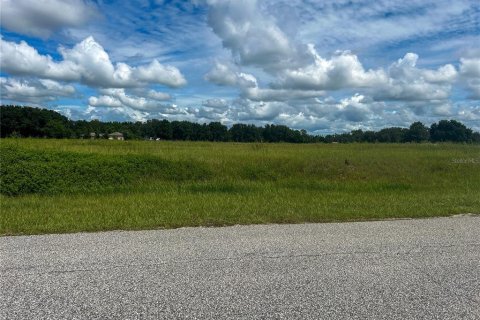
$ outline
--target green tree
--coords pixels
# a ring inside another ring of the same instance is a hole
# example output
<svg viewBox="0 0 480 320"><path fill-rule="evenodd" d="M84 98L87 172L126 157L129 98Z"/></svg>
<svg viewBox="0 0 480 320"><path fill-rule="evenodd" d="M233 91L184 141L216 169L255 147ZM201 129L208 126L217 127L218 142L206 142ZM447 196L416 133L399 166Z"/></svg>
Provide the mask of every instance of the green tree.
<svg viewBox="0 0 480 320"><path fill-rule="evenodd" d="M219 122L211 122L208 126L211 136L210 136L212 141L226 141L228 138L228 128L224 125L223 125Z"/></svg>
<svg viewBox="0 0 480 320"><path fill-rule="evenodd" d="M453 142L471 142L473 133L471 129L469 129L463 124L455 120L442 120L437 124L435 123L431 125L430 129L430 133L431 141L436 142L448 141Z"/></svg>
<svg viewBox="0 0 480 320"><path fill-rule="evenodd" d="M422 123L420 122L413 122L406 133L405 138L406 142L421 142L428 141L430 137L430 133L428 128Z"/></svg>

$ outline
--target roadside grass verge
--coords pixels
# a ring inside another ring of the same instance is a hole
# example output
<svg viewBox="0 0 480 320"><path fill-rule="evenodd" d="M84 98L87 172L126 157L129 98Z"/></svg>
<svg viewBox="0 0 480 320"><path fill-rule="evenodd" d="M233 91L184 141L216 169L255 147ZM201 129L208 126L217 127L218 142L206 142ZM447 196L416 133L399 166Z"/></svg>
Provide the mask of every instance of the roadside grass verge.
<svg viewBox="0 0 480 320"><path fill-rule="evenodd" d="M480 146L445 144L311 144L305 145L283 144L240 144L232 143L62 140L26 139L1 139L0 234L33 234L126 229L130 230L180 227L187 226L219 226L237 224L322 222L443 216L461 213L480 213L480 165L475 161L454 161L458 159L479 159Z"/></svg>

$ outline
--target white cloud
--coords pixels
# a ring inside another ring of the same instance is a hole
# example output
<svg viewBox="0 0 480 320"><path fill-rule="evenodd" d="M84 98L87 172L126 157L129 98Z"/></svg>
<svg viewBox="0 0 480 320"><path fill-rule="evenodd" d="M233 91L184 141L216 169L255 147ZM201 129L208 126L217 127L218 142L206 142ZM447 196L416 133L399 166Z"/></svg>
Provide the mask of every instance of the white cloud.
<svg viewBox="0 0 480 320"><path fill-rule="evenodd" d="M218 85L229 86L237 86L243 88L250 88L257 87L257 80L253 75L232 70L232 68L225 64L219 63L217 62L214 67L204 76L205 80L209 81Z"/></svg>
<svg viewBox="0 0 480 320"><path fill-rule="evenodd" d="M237 74L228 67L226 64L216 63L214 67L204 76L205 80L209 81L218 85L233 86L237 85Z"/></svg>
<svg viewBox="0 0 480 320"><path fill-rule="evenodd" d="M328 59L323 58L318 54L313 45L309 45L309 52L313 59L313 63L297 69L286 69L278 73L270 88L259 88L256 81L242 82L242 73L234 71L226 65L217 63L210 73L206 74L206 79L219 84L236 86L241 89L241 96L255 101L286 101L312 98L324 95L326 90L359 89L371 95L377 100L422 101L445 100L449 98L452 85L457 81L458 73L454 66L450 64L444 65L436 69L423 69L417 67L418 55L409 52L401 59L391 64L388 69L365 70L357 56L349 52L341 52ZM470 81L472 87L474 82Z"/></svg>
<svg viewBox="0 0 480 320"><path fill-rule="evenodd" d="M170 94L153 90L149 90L147 94L148 97L154 100L162 101L171 100L172 98L172 96Z"/></svg>
<svg viewBox="0 0 480 320"><path fill-rule="evenodd" d="M75 0L1 0L0 20L1 26L14 32L46 38L56 31L65 27L78 27L83 25L98 14L95 6L91 1Z"/></svg>
<svg viewBox="0 0 480 320"><path fill-rule="evenodd" d="M126 107L137 110L146 111L154 111L160 109L165 105L155 100L147 99L144 97L131 96L126 94L124 89L118 88L101 89L100 91L102 95L98 97L91 96L88 101L90 106L97 107L101 106L104 107L110 107L115 108Z"/></svg>
<svg viewBox="0 0 480 320"><path fill-rule="evenodd" d="M87 118L91 120L97 119L103 121L107 120L110 121L138 121L143 122L149 119L149 114L146 112L122 106L113 108L104 108L100 107L88 106L88 107L79 118ZM64 111L70 110L68 109Z"/></svg>
<svg viewBox="0 0 480 320"><path fill-rule="evenodd" d="M415 81L419 79L431 83L450 83L455 81L457 76L457 71L453 66L449 64L442 66L436 70L420 69L416 67L419 58L417 54L413 53L407 53L404 57L393 63L389 68L388 72L390 77L394 79L403 79L407 81Z"/></svg>
<svg viewBox="0 0 480 320"><path fill-rule="evenodd" d="M40 104L49 101L53 101L58 99L58 97L66 97L73 96L76 92L74 87L69 85L64 85L52 80L46 80L42 79L38 80L19 80L11 78L5 78L0 78L1 89L0 91L2 100L9 100L15 102L28 102L36 104Z"/></svg>
<svg viewBox="0 0 480 320"><path fill-rule="evenodd" d="M136 79L143 82L164 84L171 87L179 87L185 85L186 81L183 76L178 69L172 66L165 66L161 64L158 60L153 60L150 64L146 66L142 66L138 67L135 71Z"/></svg>
<svg viewBox="0 0 480 320"><path fill-rule="evenodd" d="M144 86L151 84L160 84L172 87L178 87L186 84L186 80L176 67L162 65L156 59L146 66L132 67L122 62L113 65L108 54L101 45L96 42L91 36L69 49L60 46L59 51L63 58L61 62L55 62L49 55L40 55L38 51L23 41L19 44L1 39L1 51L0 66L5 72L15 75L26 75L57 80L70 81L77 81L95 87L111 87L122 88Z"/></svg>
<svg viewBox="0 0 480 320"><path fill-rule="evenodd" d="M383 70L371 70L365 71L357 56L347 51L341 52L333 57L329 60L322 58L317 52L314 46L311 43L308 47L309 53L313 59L313 63L297 69L288 69L281 73L280 77L274 85L278 87L305 90L334 90L344 88L369 87L375 86L386 81L387 77Z"/></svg>
<svg viewBox="0 0 480 320"><path fill-rule="evenodd" d="M287 5L284 1L260 3L254 0L245 2L221 1L206 1L210 6L209 24L222 41L224 47L230 50L237 63L234 67L218 63L204 78L216 84L240 87L241 97L257 101L288 101L317 97L329 90L358 90L379 100L414 101L431 101L448 100L452 86L458 79L458 72L452 64L446 64L435 69L423 69L417 67L418 54L408 53L388 68L365 69L357 56L349 51L339 51L328 59L321 56L313 44L303 44L295 29L300 25L292 20L294 16L309 17L318 22L316 17L310 14L309 10L318 13L320 9L336 10L333 1L316 5L295 1ZM242 85L239 80L239 69L246 66L251 66L260 68L273 78L269 88L259 88L256 80L249 86ZM366 15L373 19L378 12L401 10L384 1L379 4L379 8L374 8L361 1L358 5L339 3L348 13L353 15L353 8L364 10ZM470 6L466 3L454 6L455 15L460 14ZM476 65L470 65L470 61L465 61L464 69L471 73ZM469 85L473 92L477 92L476 80L470 80ZM329 12L321 12L327 16ZM276 19L273 14L282 19Z"/></svg>
<svg viewBox="0 0 480 320"><path fill-rule="evenodd" d="M229 109L228 116L237 121L250 121L254 120L269 121L273 121L282 113L287 112L287 109L292 109L289 105L283 102L270 101L266 102L257 102L246 99L235 99L232 104L233 107Z"/></svg>
<svg viewBox="0 0 480 320"><path fill-rule="evenodd" d="M458 73L454 66L450 64L447 64L440 67L436 70L427 70L425 69L421 71L421 74L427 82L432 83L452 83L456 81Z"/></svg>
<svg viewBox="0 0 480 320"><path fill-rule="evenodd" d="M460 61L461 62L460 67L460 72L463 76L475 78L480 78L480 58L475 58L471 57L473 58L461 58Z"/></svg>
<svg viewBox="0 0 480 320"><path fill-rule="evenodd" d="M36 49L30 46L24 41L17 43L5 41L0 36L0 50L1 54L0 59L0 67L3 72L9 73L15 75L28 75L57 80L61 80L70 81L79 80L79 67L70 61L62 61L58 63L54 61L49 55L40 55Z"/></svg>
<svg viewBox="0 0 480 320"><path fill-rule="evenodd" d="M358 88L368 88L377 99L410 100L439 100L448 98L452 83L456 81L458 74L454 66L449 64L442 66L435 70L421 69L416 67L418 55L408 52L405 57L392 64L387 71L381 69L365 71L357 57L349 52L343 52L333 57L329 60L320 57L312 46L309 47L315 59L314 63L306 67L293 70L288 70L283 73L278 82L273 85L283 88L289 88L305 90L332 90Z"/></svg>
<svg viewBox="0 0 480 320"><path fill-rule="evenodd" d="M418 55L411 53L407 53L404 57L391 65L388 70L388 81L382 84L377 88L373 88L372 93L375 99L380 100L424 101L433 100L446 100L450 97L451 84L457 81L458 73L454 67L449 64L442 66L435 70L417 68Z"/></svg>
<svg viewBox="0 0 480 320"><path fill-rule="evenodd" d="M256 0L243 3L227 1L210 1L210 11L209 22L216 34L222 39L224 47L231 50L233 56L237 58L237 66L251 65L262 68L273 77L271 88L259 88L256 79L249 86L243 85L239 79L240 73L227 65L218 63L204 78L219 85L238 86L241 90L241 97L257 101L286 101L311 98L323 95L325 90L361 89L379 100L419 101L430 100L444 100L449 98L452 83L456 81L458 73L453 65L448 64L433 70L416 68L418 55L411 53L394 63L386 71L382 68L366 70L356 55L348 51L340 51L329 59L321 57L313 44L303 45L279 29L274 18L258 7ZM263 40L251 34L253 30L258 34L265 35ZM275 34L283 40L275 42ZM352 117L355 110L352 107ZM280 42L280 47L275 46Z"/></svg>
<svg viewBox="0 0 480 320"><path fill-rule="evenodd" d="M125 105L116 97L107 95L102 95L99 97L90 97L88 100L89 105L93 107L100 107L119 108Z"/></svg>
<svg viewBox="0 0 480 320"><path fill-rule="evenodd" d="M241 64L259 66L263 68L275 68L280 62L284 61L290 57L294 50L288 38L277 25L273 17L263 14L258 10L257 1L253 0L240 1L234 0L208 0L209 8L208 23L213 30L220 38L224 47L230 49Z"/></svg>

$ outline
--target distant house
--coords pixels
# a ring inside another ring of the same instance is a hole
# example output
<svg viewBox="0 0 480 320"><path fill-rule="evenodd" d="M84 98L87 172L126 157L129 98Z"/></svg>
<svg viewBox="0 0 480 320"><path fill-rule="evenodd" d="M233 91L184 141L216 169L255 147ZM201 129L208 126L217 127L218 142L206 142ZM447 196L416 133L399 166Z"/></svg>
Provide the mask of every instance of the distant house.
<svg viewBox="0 0 480 320"><path fill-rule="evenodd" d="M91 139L95 139L96 135L96 133L94 132L92 132L89 134Z"/></svg>
<svg viewBox="0 0 480 320"><path fill-rule="evenodd" d="M108 139L111 140L124 140L124 135L122 133L118 132L115 132L108 134Z"/></svg>

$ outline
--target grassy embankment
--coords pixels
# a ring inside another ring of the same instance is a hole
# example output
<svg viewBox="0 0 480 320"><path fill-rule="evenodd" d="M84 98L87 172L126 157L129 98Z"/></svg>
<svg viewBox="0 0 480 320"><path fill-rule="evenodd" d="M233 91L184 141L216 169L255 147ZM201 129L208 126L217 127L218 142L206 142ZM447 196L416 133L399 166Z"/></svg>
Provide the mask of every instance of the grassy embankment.
<svg viewBox="0 0 480 320"><path fill-rule="evenodd" d="M128 229L174 228L184 226L214 226L237 224L317 222L441 216L462 213L480 213L480 147L475 145L431 144L317 144L303 145L281 144L254 144L130 141L53 140L31 139L2 139L0 146L1 157L0 234L29 234Z"/></svg>

